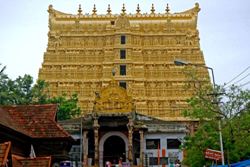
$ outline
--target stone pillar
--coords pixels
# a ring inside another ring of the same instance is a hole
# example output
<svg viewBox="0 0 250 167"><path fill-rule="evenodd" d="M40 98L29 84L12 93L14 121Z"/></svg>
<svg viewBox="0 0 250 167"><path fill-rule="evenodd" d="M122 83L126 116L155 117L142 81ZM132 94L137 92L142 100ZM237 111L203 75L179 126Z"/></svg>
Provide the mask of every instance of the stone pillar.
<svg viewBox="0 0 250 167"><path fill-rule="evenodd" d="M98 117L94 118L94 126L93 124L94 131L94 144L95 148L94 161L94 166L97 167L99 166L99 127L100 127L98 123L98 118L96 118Z"/></svg>
<svg viewBox="0 0 250 167"><path fill-rule="evenodd" d="M83 162L84 166L87 166L91 164L88 164L88 138L87 137L88 131L84 131L83 134L83 142L82 140L83 144Z"/></svg>
<svg viewBox="0 0 250 167"><path fill-rule="evenodd" d="M133 159L132 154L133 144L132 146L132 141L133 129L131 128L129 128L128 133L128 159L131 163Z"/></svg>
<svg viewBox="0 0 250 167"><path fill-rule="evenodd" d="M139 131L140 137L140 166L142 167L143 166L144 152L144 131L142 130Z"/></svg>
<svg viewBox="0 0 250 167"><path fill-rule="evenodd" d="M129 123L127 124L128 130L128 159L131 165L129 166L133 166L133 128L134 124L132 119L130 117L129 119Z"/></svg>

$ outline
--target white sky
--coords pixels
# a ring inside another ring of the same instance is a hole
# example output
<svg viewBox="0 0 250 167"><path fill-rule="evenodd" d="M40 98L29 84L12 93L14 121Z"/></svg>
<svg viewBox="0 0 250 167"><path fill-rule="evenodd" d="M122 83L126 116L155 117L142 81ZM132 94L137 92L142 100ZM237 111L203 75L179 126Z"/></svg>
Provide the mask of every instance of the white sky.
<svg viewBox="0 0 250 167"><path fill-rule="evenodd" d="M6 72L12 79L25 74L29 74L33 76L36 81L39 69L43 60L43 54L46 50L47 44L48 22L48 15L47 10L50 3L56 9L68 13L76 14L78 9L78 5L81 4L84 13L92 13L93 5L96 4L98 14L105 14L109 3L111 5L112 13L119 13L124 2L128 13L134 13L139 2L142 13L149 12L153 2L157 13L161 13L165 12L166 3L169 3L171 12L180 12L193 7L197 1L201 9L198 20L198 28L200 32L200 42L205 58L206 64L214 69L216 84L222 84L229 81L245 69L250 66L250 0L170 0L168 1L158 0L86 0L38 0L0 0L0 63L7 66ZM246 78L236 84L240 85L250 81L250 68L232 83L246 76ZM250 88L250 83L243 87Z"/></svg>

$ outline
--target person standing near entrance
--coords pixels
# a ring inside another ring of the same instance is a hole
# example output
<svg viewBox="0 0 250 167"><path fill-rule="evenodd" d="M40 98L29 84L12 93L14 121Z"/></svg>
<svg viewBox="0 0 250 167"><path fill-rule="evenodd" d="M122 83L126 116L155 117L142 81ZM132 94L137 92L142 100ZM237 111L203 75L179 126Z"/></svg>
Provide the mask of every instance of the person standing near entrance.
<svg viewBox="0 0 250 167"><path fill-rule="evenodd" d="M105 167L111 167L112 166L110 161L106 161Z"/></svg>
<svg viewBox="0 0 250 167"><path fill-rule="evenodd" d="M174 167L174 165L171 161L170 166L170 167Z"/></svg>
<svg viewBox="0 0 250 167"><path fill-rule="evenodd" d="M122 167L122 157L120 157L119 160L119 167Z"/></svg>
<svg viewBox="0 0 250 167"><path fill-rule="evenodd" d="M175 166L173 167L181 167L181 164L179 159L178 158L175 162Z"/></svg>

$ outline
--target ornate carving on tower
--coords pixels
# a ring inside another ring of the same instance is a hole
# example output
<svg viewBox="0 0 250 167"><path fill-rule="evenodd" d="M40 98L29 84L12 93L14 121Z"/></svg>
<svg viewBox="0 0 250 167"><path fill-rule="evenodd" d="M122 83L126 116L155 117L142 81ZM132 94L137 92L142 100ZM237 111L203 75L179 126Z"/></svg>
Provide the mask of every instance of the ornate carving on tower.
<svg viewBox="0 0 250 167"><path fill-rule="evenodd" d="M132 110L132 99L131 97L127 95L127 93L125 89L118 86L118 85L114 79L112 79L111 84L104 88L100 91L101 92L96 94L95 103L95 107L94 105L95 112L105 112L109 113L118 112L124 113L122 112L131 112Z"/></svg>
<svg viewBox="0 0 250 167"><path fill-rule="evenodd" d="M126 15L122 15L118 17L116 21L116 27L119 28L123 29L128 28L130 27L130 23L128 17L127 19Z"/></svg>

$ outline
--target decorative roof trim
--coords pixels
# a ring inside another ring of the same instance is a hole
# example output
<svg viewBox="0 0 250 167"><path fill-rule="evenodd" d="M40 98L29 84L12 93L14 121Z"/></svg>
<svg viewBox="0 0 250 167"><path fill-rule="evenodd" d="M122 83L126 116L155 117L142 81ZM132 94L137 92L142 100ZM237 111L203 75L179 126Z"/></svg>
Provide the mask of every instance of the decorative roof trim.
<svg viewBox="0 0 250 167"><path fill-rule="evenodd" d="M149 13L138 14L138 10L136 14L126 14L127 17L132 19L133 18L137 18L135 19L142 18L152 18L156 19L163 18L170 18L174 19L175 18L179 18L183 19L192 18L193 16L197 16L199 11L200 11L199 5L197 2L194 7L188 10L182 12L170 13L169 12L165 13L154 13L153 15L151 10L151 14ZM49 5L48 12L50 16L50 18L63 19L74 19L78 18L83 19L105 19L116 18L121 15L124 15L126 10L124 6L121 14L111 14L111 13L107 15L108 14L94 14L94 15L86 13L81 15L77 14L71 14L62 12L55 9L54 9L52 5Z"/></svg>

